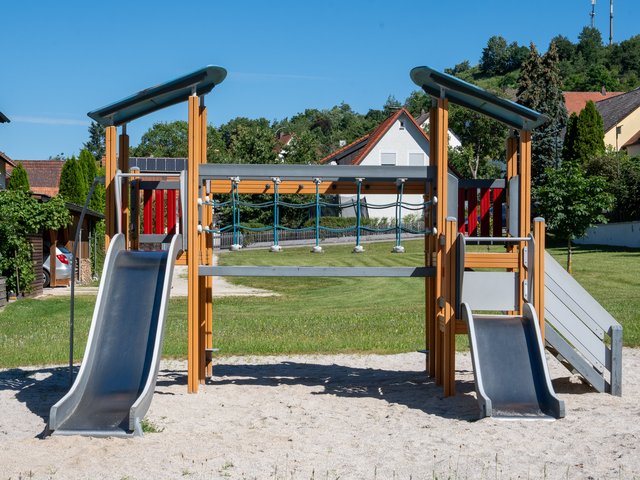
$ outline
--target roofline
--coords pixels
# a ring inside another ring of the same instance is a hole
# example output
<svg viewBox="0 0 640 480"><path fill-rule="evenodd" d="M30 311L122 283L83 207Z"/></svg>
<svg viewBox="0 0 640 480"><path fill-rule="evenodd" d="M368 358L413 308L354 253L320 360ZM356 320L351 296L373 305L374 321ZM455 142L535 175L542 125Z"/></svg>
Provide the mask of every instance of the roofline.
<svg viewBox="0 0 640 480"><path fill-rule="evenodd" d="M388 131L398 118L403 114L407 116L418 130L425 138L429 142L431 141L426 133L417 123L409 111L403 107L395 113L387 118L382 124L387 123L386 127L378 133L376 128L375 132L380 134L371 142L367 143L363 151L358 156L354 164L359 165L363 160L374 148Z"/></svg>
<svg viewBox="0 0 640 480"><path fill-rule="evenodd" d="M366 140L370 137L371 133L365 135L344 146L320 160L318 163L321 164L327 163L330 159L340 154L345 152L351 148L355 147L358 144Z"/></svg>
<svg viewBox="0 0 640 480"><path fill-rule="evenodd" d="M0 152L0 158L2 158L6 163L14 168L17 166L16 163L7 156L4 152Z"/></svg>
<svg viewBox="0 0 640 480"><path fill-rule="evenodd" d="M227 72L223 67L209 65L199 70L162 84L148 88L130 96L101 108L91 111L87 115L102 126L118 126L151 113L187 100L194 93L199 96L205 95L226 78Z"/></svg>
<svg viewBox="0 0 640 480"><path fill-rule="evenodd" d="M435 70L426 66L412 68L410 75L413 82L420 87L428 94L436 98L445 98L452 102L483 114L514 128L530 131L548 121L548 117L515 102L501 98L483 89L452 76ZM474 104L473 100L479 100L480 104ZM494 107L493 111L487 107Z"/></svg>
<svg viewBox="0 0 640 480"><path fill-rule="evenodd" d="M4 114L1 111L0 113L0 123L10 123L10 119Z"/></svg>

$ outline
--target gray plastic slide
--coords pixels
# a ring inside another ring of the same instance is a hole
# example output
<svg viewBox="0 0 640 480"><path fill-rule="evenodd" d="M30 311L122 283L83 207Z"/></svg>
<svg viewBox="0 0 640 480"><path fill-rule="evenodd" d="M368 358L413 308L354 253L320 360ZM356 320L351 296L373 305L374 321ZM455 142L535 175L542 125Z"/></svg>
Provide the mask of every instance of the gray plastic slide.
<svg viewBox="0 0 640 480"><path fill-rule="evenodd" d="M468 304L462 303L462 315L468 326L477 395L482 417L490 416L507 419L532 419L561 418L565 416L564 402L557 398L551 383L540 333L537 316L532 305L524 304L524 316L488 315L474 315Z"/></svg>
<svg viewBox="0 0 640 480"><path fill-rule="evenodd" d="M174 236L168 251L154 252L126 251L123 234L117 234L112 241L107 254L84 357L79 373L71 389L50 411L49 428L56 435L118 436L142 435L141 421L151 402L155 387L161 353L167 307L171 285L171 280L180 237Z"/></svg>

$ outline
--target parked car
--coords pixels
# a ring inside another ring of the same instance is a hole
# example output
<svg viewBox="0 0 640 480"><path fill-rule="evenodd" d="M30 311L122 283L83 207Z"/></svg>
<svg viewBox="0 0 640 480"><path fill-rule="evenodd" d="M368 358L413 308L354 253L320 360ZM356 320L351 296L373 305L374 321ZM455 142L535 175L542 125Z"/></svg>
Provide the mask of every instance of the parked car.
<svg viewBox="0 0 640 480"><path fill-rule="evenodd" d="M72 270L72 253L63 246L56 246L56 262L55 266L56 270L56 277L59 279L70 279ZM43 287L49 287L51 278L50 269L50 257L48 254L49 249L45 249L45 258L43 264Z"/></svg>

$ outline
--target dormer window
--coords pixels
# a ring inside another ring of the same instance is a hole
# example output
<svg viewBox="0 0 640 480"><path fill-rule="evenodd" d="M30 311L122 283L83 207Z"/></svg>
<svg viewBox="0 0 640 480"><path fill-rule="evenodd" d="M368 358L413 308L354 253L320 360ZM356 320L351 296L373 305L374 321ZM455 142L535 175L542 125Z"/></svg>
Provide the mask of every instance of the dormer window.
<svg viewBox="0 0 640 480"><path fill-rule="evenodd" d="M404 120L400 120L400 125L399 129L402 130L406 129L405 128L405 125Z"/></svg>

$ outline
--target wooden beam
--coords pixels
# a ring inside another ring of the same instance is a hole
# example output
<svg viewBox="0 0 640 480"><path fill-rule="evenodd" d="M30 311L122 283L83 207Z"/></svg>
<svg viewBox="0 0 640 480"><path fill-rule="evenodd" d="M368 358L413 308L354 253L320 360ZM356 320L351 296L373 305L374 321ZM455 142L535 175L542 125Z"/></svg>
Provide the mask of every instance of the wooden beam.
<svg viewBox="0 0 640 480"><path fill-rule="evenodd" d="M125 178L122 182L122 212L117 213L122 215L122 232L125 237L125 244L126 248L130 248L129 239L129 221L130 217L129 198L129 179ZM126 133L126 126L123 126L122 131L119 137L119 148L118 150L119 156L118 160L119 164L118 168L121 172L126 173L129 171L129 137Z"/></svg>
<svg viewBox="0 0 640 480"><path fill-rule="evenodd" d="M187 190L188 208L187 221L188 243L188 393L197 393L200 381L199 377L201 360L200 359L200 339L199 316L200 295L198 269L200 242L197 231L198 217L198 168L200 153L200 137L199 98L191 95L188 101L188 184Z"/></svg>
<svg viewBox="0 0 640 480"><path fill-rule="evenodd" d="M520 141L519 146L520 166L519 175L520 179L519 184L519 237L527 237L531 231L531 212L530 208L531 198L531 132L526 130L521 130L519 138ZM522 241L519 246L519 255L520 259L519 264L519 287L520 291L519 295L520 313L522 312L522 305L525 301L524 296L525 292L524 283L528 276L525 266L525 245Z"/></svg>
<svg viewBox="0 0 640 480"><path fill-rule="evenodd" d="M517 269L519 266L519 258L517 253L491 253L469 252L465 254L465 268L500 268Z"/></svg>
<svg viewBox="0 0 640 480"><path fill-rule="evenodd" d="M241 180L238 186L239 194L274 194L273 183L268 179L263 180ZM284 180L279 185L279 194L302 194L315 195L315 183L310 180L298 181ZM320 194L356 194L356 182L327 182L320 183ZM397 195L397 189L395 182L368 182L364 181L362 189L364 194L382 194ZM211 180L211 194L231 194L231 180ZM407 182L404 186L404 193L424 195L427 187L423 182Z"/></svg>
<svg viewBox="0 0 640 480"><path fill-rule="evenodd" d="M106 128L105 135L105 221L105 250L107 252L111 238L115 235L116 229L115 187L114 180L117 168L117 129L114 125Z"/></svg>
<svg viewBox="0 0 640 480"><path fill-rule="evenodd" d="M444 371L443 382L444 397L455 395L455 348L456 326L455 312L456 292L456 252L455 243L457 235L457 221L448 219L445 225L444 239L445 257L444 293L446 301L444 311L445 328L443 333L444 355L443 367Z"/></svg>

